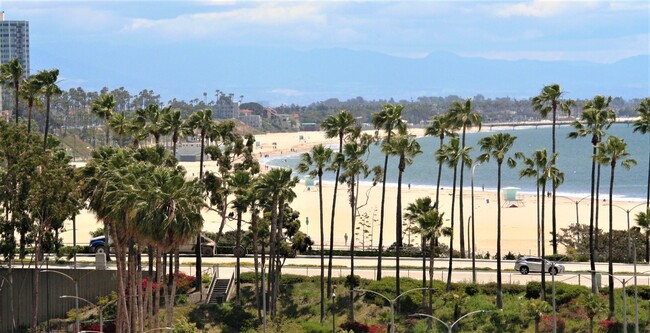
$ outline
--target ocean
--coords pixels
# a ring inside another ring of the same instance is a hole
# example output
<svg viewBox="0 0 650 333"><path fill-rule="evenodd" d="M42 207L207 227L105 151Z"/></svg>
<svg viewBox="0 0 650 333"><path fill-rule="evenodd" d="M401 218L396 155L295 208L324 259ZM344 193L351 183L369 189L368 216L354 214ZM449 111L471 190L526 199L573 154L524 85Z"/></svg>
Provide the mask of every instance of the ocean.
<svg viewBox="0 0 650 333"><path fill-rule="evenodd" d="M559 154L557 164L560 169L565 175L565 181L558 189L558 195L576 198L581 198L590 194L591 152L592 154L591 137L572 139L567 138L568 133L574 130L570 125L563 125L556 128L556 143ZM639 163L628 170L618 164L616 168L614 191L615 200L641 201L646 199L647 184L649 144L648 136L633 132L632 124L618 123L607 129L607 135L615 135L625 140L630 157ZM507 132L517 137L511 152L513 158L515 152L522 152L528 157L536 150L546 148L550 156L552 143L551 126L504 128L491 130L485 125L480 132L468 133L466 137L467 146L473 147L470 154L474 160L481 152L477 142L482 138L496 132ZM439 144L439 138L423 137L418 139L423 153L415 157L413 165L408 165L403 176L403 186L426 187L435 187L438 167L434 154ZM503 164L502 187L518 187L520 194L536 194L535 180L531 178L519 178L519 172L523 167L520 159L517 166L512 170ZM483 188L488 191L495 191L497 186L497 164L493 159L475 168L474 181L475 189ZM273 166L295 168L300 159L299 154L294 154L264 161ZM610 167L604 165L601 169L601 184L600 188L601 198L609 193ZM397 183L397 158L390 158L386 183L393 184ZM369 166L382 165L384 158L378 146L373 146L368 161ZM441 187L449 189L452 185L453 170L443 165ZM468 188L471 184L471 169L466 168L463 187ZM325 182L333 182L334 173L329 173L324 176ZM550 182L546 188L550 191Z"/></svg>

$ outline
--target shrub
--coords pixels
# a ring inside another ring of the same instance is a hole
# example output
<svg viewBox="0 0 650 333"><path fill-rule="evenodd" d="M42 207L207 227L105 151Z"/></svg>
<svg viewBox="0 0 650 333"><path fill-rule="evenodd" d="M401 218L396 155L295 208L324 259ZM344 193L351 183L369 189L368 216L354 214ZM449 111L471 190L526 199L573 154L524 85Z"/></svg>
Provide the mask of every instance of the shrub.
<svg viewBox="0 0 650 333"><path fill-rule="evenodd" d="M465 292L468 296L472 296L476 295L479 291L478 285L476 284L469 284L465 286Z"/></svg>
<svg viewBox="0 0 650 333"><path fill-rule="evenodd" d="M308 333L327 333L331 332L331 328L327 325L322 325L321 323L315 322L303 322L302 325L303 332Z"/></svg>
<svg viewBox="0 0 650 333"><path fill-rule="evenodd" d="M356 275L348 275L346 276L345 287L349 289L352 288L352 289L358 287L360 284L360 280L361 280L360 276Z"/></svg>
<svg viewBox="0 0 650 333"><path fill-rule="evenodd" d="M183 294L187 293L194 288L195 288L196 284L196 277L185 274L181 272L179 272L176 276L176 293L179 294Z"/></svg>
<svg viewBox="0 0 650 333"><path fill-rule="evenodd" d="M554 332L553 327L553 316L551 315L545 315L541 317L541 318L539 326L539 331L547 333L545 332L551 333L549 332ZM556 331L560 333L564 332L565 330L566 324L563 318L558 316L556 316L557 329Z"/></svg>
<svg viewBox="0 0 650 333"><path fill-rule="evenodd" d="M346 331L350 331L354 333L369 333L369 326L355 321L348 321L343 323L339 326L339 327Z"/></svg>
<svg viewBox="0 0 650 333"><path fill-rule="evenodd" d="M529 299L536 299L540 297L541 291L541 283L536 281L531 281L526 284L525 289L525 297Z"/></svg>
<svg viewBox="0 0 650 333"><path fill-rule="evenodd" d="M503 256L503 260L513 260L517 259L517 255L513 253L510 251L509 250L507 254Z"/></svg>

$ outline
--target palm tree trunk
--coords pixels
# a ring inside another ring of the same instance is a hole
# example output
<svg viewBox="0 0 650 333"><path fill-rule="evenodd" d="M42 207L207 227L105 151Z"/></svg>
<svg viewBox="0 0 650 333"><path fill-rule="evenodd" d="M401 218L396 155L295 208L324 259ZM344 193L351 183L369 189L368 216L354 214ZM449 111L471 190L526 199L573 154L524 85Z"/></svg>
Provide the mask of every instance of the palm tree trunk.
<svg viewBox="0 0 650 333"><path fill-rule="evenodd" d="M236 305L241 306L241 285L240 278L241 274L240 257L237 257L236 264ZM242 209L237 209L237 218L236 241L236 246L239 247L241 246L241 233L242 213Z"/></svg>
<svg viewBox="0 0 650 333"><path fill-rule="evenodd" d="M334 232L335 212L337 195L338 185L338 181L340 174L341 165L339 162L338 164L335 176L335 180L333 196L332 205L331 217L330 234L330 247L328 265L328 286L327 288L328 296L331 300L333 291L332 284L332 275L333 253ZM342 137L340 137L339 144L339 153L341 152L342 146ZM380 270L378 265L378 275ZM380 242L381 240L381 234L380 236ZM379 265L382 263L379 261Z"/></svg>
<svg viewBox="0 0 650 333"><path fill-rule="evenodd" d="M421 239L422 261L422 288L426 288L427 283L426 278L426 258L427 260L426 251L426 244L424 235L421 234ZM423 295L422 293L423 298L422 303L423 308L426 307L427 302L426 300L427 290L423 290Z"/></svg>
<svg viewBox="0 0 650 333"><path fill-rule="evenodd" d="M600 251L599 232L599 207L598 203L600 199L599 196L600 189L601 169L601 165L597 163L596 172L596 176L595 199L594 214L595 226L595 230L594 241L595 247L594 252L595 250L597 261L599 256L598 255Z"/></svg>
<svg viewBox="0 0 650 333"><path fill-rule="evenodd" d="M322 170L319 169L319 187L320 227L320 255L321 263L320 267L321 271L320 278L320 293L321 301L320 306L321 320L321 324L325 322L326 317L325 310L325 294L324 296L325 289L324 266L325 268L324 259L324 242L325 238L324 233L324 208L322 186Z"/></svg>
<svg viewBox="0 0 650 333"><path fill-rule="evenodd" d="M648 170L647 181L648 187L647 185L646 204L646 209L647 211L650 207L650 152L648 155ZM650 256L647 254L646 262L650 262ZM648 136L649 140L649 146L650 144L650 135Z"/></svg>
<svg viewBox="0 0 650 333"><path fill-rule="evenodd" d="M541 279L541 299L546 301L546 291L545 287L546 285L545 254L545 200L546 196L543 194L541 204L541 229L540 233L541 255L542 260ZM542 193L546 193L546 181L542 185Z"/></svg>
<svg viewBox="0 0 650 333"><path fill-rule="evenodd" d="M382 180L382 192L380 206L380 225L378 247L378 252L377 275L377 281L381 280L382 276L382 265L383 243L384 220L385 210L385 200L386 188L387 170L389 158L387 154L385 157L384 164ZM389 131L387 140L389 140L390 134Z"/></svg>
<svg viewBox="0 0 650 333"><path fill-rule="evenodd" d="M199 291L202 299L203 294L201 276L202 267L201 246L201 232L198 232L196 240L195 252L196 260L196 291ZM204 160L205 134L205 130L201 130L201 136L200 159L200 164L199 181L202 181Z"/></svg>
<svg viewBox="0 0 650 333"><path fill-rule="evenodd" d="M400 256L401 248L403 244L402 237L402 214L401 195L401 191L402 179L404 168L404 157L401 155L399 164L400 166L398 174L397 192L396 215L396 233L397 237L396 256L396 295L401 295L400 276ZM399 314L400 308L400 302L398 299L396 302L396 310Z"/></svg>
<svg viewBox="0 0 650 333"><path fill-rule="evenodd" d="M174 272L171 276L172 281L170 293L171 303L168 309L167 322L167 327L172 327L173 319L173 312L175 300L176 292L176 283L178 272L179 274L180 260L179 251L177 247L173 250L174 256Z"/></svg>
<svg viewBox="0 0 650 333"><path fill-rule="evenodd" d="M33 102L31 101L30 100L28 107L28 133L31 133L31 129L32 115Z"/></svg>
<svg viewBox="0 0 650 333"><path fill-rule="evenodd" d="M258 248L257 248L259 240L258 239L258 227L257 222L258 216L253 205L251 208L251 226L253 233L253 254L254 258L255 280L255 306L257 310L258 319L261 323L262 317L260 299L259 282L258 278L259 274L259 267Z"/></svg>
<svg viewBox="0 0 650 333"><path fill-rule="evenodd" d="M354 272L354 248L356 221L356 209L355 186L354 180L350 185L351 207L351 223L350 256L351 263L350 270L351 279L355 279ZM354 290L355 286L352 282L349 287L350 287L350 302L349 317L351 321L354 321Z"/></svg>
<svg viewBox="0 0 650 333"><path fill-rule="evenodd" d="M556 221L556 188L557 186L555 177L553 177L552 182L552 239L553 255L557 254L557 241L556 234L557 236ZM552 155L556 153L556 138L557 106L557 100L552 100L552 115L553 119L552 130ZM553 159L553 166L555 166L555 162Z"/></svg>
<svg viewBox="0 0 650 333"><path fill-rule="evenodd" d="M460 245L460 258L466 258L465 252L464 229L464 203L463 194L464 172L465 163L464 159L461 159L460 175L459 184L459 219L460 223L459 224L459 229L460 239L459 237ZM462 145L461 150L465 149L465 137L466 127L467 126L463 125L462 141Z"/></svg>
<svg viewBox="0 0 650 333"><path fill-rule="evenodd" d="M447 278L446 291L451 291L451 285L453 262L453 240L455 232L454 231L454 215L455 209L454 211L456 193L456 189L457 165L454 167L453 180L452 191L451 214L451 219L450 217L451 225L451 231L449 249L449 256L448 273Z"/></svg>
<svg viewBox="0 0 650 333"><path fill-rule="evenodd" d="M44 140L43 149L45 150L47 147L47 140L49 129L50 109L50 97L48 94L46 97L46 122L44 132Z"/></svg>
<svg viewBox="0 0 650 333"><path fill-rule="evenodd" d="M502 281L501 258L501 165L502 166L499 162L498 167L497 192L497 309L503 309L502 288Z"/></svg>
<svg viewBox="0 0 650 333"><path fill-rule="evenodd" d="M154 324L152 328L158 328L160 325L160 292L164 287L162 278L164 271L162 268L162 255L161 257L162 250L158 247L156 247L155 252L156 269L155 272L155 279L157 283L157 287L154 291L153 308L153 316Z"/></svg>
<svg viewBox="0 0 650 333"><path fill-rule="evenodd" d="M594 232L595 234L594 225L594 208L595 204L594 200L595 182L595 168L596 163L595 159L596 151L596 147L594 144L592 155L591 182L590 212L589 239L590 261L591 278L592 286L592 292L596 295L598 288L597 282L595 278L595 268L596 254L594 250Z"/></svg>
<svg viewBox="0 0 650 333"><path fill-rule="evenodd" d="M615 172L615 164L617 160L613 159L611 165L611 171L609 189L609 220L608 251L608 262L609 284L609 318L613 318L614 316L615 305L614 300L614 288L613 265L613 251L612 253L613 245L612 247L613 239L613 207L612 205L614 180ZM624 323L625 326L628 323Z"/></svg>

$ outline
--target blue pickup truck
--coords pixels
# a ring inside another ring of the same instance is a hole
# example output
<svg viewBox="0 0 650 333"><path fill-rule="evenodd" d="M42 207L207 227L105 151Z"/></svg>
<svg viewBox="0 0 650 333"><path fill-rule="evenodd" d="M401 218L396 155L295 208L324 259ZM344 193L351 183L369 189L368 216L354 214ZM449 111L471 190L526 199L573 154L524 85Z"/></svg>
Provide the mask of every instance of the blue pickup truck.
<svg viewBox="0 0 650 333"><path fill-rule="evenodd" d="M210 257L215 255L216 251L216 243L211 239L201 234L201 252L202 256L206 257ZM93 253L106 253L107 247L106 241L106 237L102 235L97 237L91 238L89 245L90 251ZM191 254L195 253L196 237L192 237L188 242L179 246L179 252Z"/></svg>

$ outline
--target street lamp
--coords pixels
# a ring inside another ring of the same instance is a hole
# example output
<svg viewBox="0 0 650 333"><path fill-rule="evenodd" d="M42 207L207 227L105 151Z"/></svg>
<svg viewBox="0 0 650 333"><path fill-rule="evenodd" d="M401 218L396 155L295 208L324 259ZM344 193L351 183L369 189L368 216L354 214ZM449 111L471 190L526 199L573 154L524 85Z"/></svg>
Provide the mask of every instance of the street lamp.
<svg viewBox="0 0 650 333"><path fill-rule="evenodd" d="M84 298L76 296L68 295L63 295L58 298L72 298L76 300L80 300L83 301L92 306L98 308L100 324L100 333L103 333L103 326L104 328L103 319L103 312L106 307L111 304L117 301L118 300L117 298L113 300L102 306L99 306L91 302Z"/></svg>
<svg viewBox="0 0 650 333"><path fill-rule="evenodd" d="M352 291L361 292L368 292L379 296L383 298L388 301L390 305L391 319L391 328L390 332L395 333L395 315L394 306L398 299L403 296L409 293L414 291L425 290L429 290L433 291L433 288L417 288L411 289L406 291L394 298L390 299L384 295L380 293L371 290L356 288Z"/></svg>
<svg viewBox="0 0 650 333"><path fill-rule="evenodd" d="M631 248L631 244L630 223L630 212L636 208L642 205L645 205L645 202L641 203L640 203L629 209L626 209L617 205L610 203L609 202L609 206L615 207L620 209L626 212L627 218L628 249L628 261L632 251Z"/></svg>
<svg viewBox="0 0 650 333"><path fill-rule="evenodd" d="M414 316L412 317L419 316L434 319L446 326L448 330L448 333L452 333L453 331L454 326L460 322L464 318L474 314L481 313L490 312L494 312L498 310L475 310L477 311L470 312L462 316L454 322L451 324L449 324L442 320L434 316L426 314L420 313L411 314L410 316Z"/></svg>
<svg viewBox="0 0 650 333"><path fill-rule="evenodd" d="M474 208L474 172L476 167L480 165L479 163L472 166L471 181L471 203L472 233L472 246L471 244L472 250L472 283L476 283L477 278L476 274L475 251L475 230L474 225L475 227Z"/></svg>
<svg viewBox="0 0 650 333"><path fill-rule="evenodd" d="M332 332L335 333L336 331L335 312L335 298L336 296L333 290L332 292L332 302L331 306L332 312Z"/></svg>
<svg viewBox="0 0 650 333"><path fill-rule="evenodd" d="M582 200L592 197L590 196L592 195L588 195L578 200L575 200L569 197L563 196L556 196L558 197L567 199L571 201L575 204L576 218L577 235L578 239L578 244L579 242L580 236L579 212L578 206Z"/></svg>
<svg viewBox="0 0 650 333"><path fill-rule="evenodd" d="M80 329L79 314L78 316L79 309L79 305L78 282L77 280L73 278L69 275L65 273L55 270L45 269L47 270L42 270L39 272L44 273L49 272L61 275L69 279L74 283L75 293L75 306L76 330L78 333Z"/></svg>

